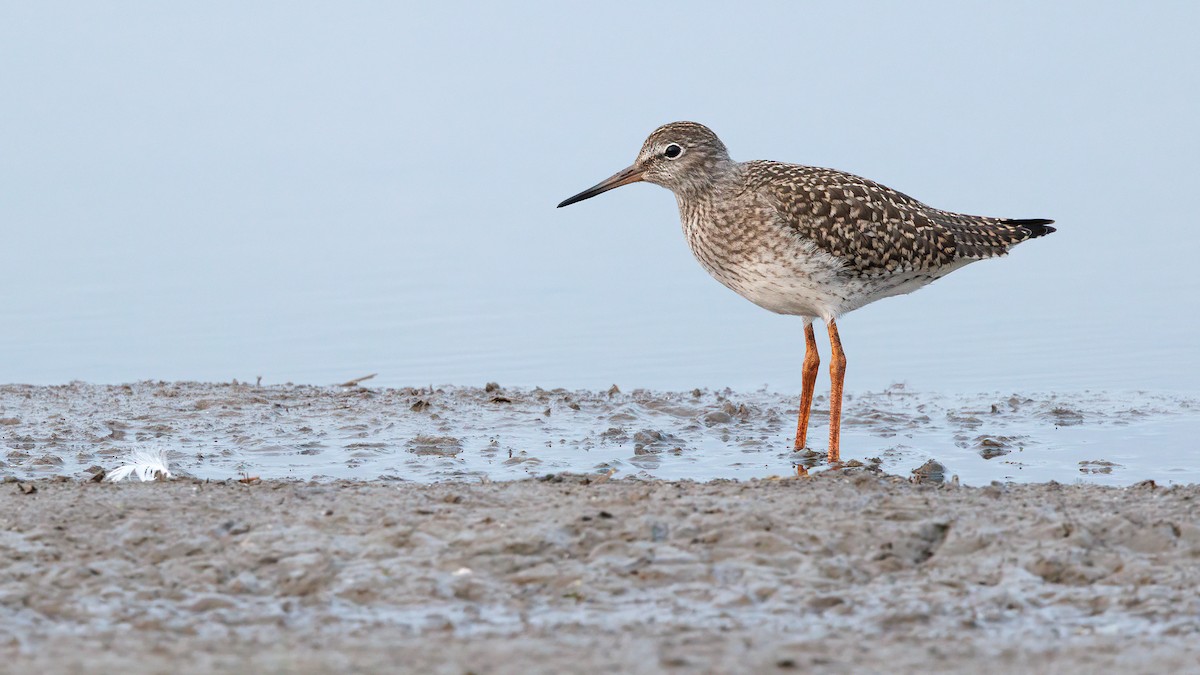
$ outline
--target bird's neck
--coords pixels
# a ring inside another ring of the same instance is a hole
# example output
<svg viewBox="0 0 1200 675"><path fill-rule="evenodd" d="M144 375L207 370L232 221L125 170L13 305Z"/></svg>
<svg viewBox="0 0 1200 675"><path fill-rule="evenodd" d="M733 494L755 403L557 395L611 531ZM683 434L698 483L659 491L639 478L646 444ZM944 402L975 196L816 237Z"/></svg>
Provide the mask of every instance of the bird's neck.
<svg viewBox="0 0 1200 675"><path fill-rule="evenodd" d="M712 199L723 191L734 180L734 176L737 172L737 163L726 159L722 161L715 160L701 171L684 177L677 183L669 187L679 199L681 205L687 202L707 201Z"/></svg>
<svg viewBox="0 0 1200 675"><path fill-rule="evenodd" d="M678 184L670 187L676 196L682 213L704 210L735 184L738 171L738 163L726 160L706 168L707 170L686 178Z"/></svg>

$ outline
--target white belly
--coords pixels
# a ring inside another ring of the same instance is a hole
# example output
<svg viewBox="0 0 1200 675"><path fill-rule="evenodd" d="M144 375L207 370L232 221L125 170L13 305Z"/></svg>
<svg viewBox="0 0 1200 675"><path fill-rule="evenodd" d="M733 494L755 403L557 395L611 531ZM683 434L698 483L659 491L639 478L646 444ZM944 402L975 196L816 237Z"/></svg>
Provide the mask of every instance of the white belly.
<svg viewBox="0 0 1200 675"><path fill-rule="evenodd" d="M792 244L779 251L782 256L767 248L754 252L735 265L726 264L708 251L692 249L701 265L719 282L755 304L775 313L827 319L833 318L840 314L848 299L844 293L844 280L838 273L841 268L841 262L807 242L802 245Z"/></svg>
<svg viewBox="0 0 1200 675"><path fill-rule="evenodd" d="M933 272L919 271L873 277L859 277L846 273L843 262L807 241L772 242L775 246L762 246L749 253L733 254L727 251L719 255L704 245L706 240L689 238L693 252L704 268L719 282L755 304L776 313L829 320L882 298L909 293L971 261L964 260Z"/></svg>

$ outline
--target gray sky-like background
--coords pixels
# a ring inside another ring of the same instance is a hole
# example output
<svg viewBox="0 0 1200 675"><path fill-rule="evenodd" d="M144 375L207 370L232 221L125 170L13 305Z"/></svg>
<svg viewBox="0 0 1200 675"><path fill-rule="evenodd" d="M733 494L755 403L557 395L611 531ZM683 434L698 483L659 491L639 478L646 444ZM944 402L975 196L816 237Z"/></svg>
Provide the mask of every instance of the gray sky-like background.
<svg viewBox="0 0 1200 675"><path fill-rule="evenodd" d="M654 186L634 185L561 211L554 204L630 163L647 133L663 122L688 118L712 126L738 159L775 159L840 168L875 179L940 208L979 214L1057 219L1057 234L1022 245L1007 259L974 264L913 295L879 302L841 320L851 392L896 382L954 391L1108 389L1198 390L1200 143L1200 10L1195 3L737 3L524 3L479 7L472 3L5 3L0 14L0 382L253 379L329 383L377 371L382 385L500 382L544 386L798 386L803 344L800 320L768 314L707 278L683 243L673 196Z"/></svg>

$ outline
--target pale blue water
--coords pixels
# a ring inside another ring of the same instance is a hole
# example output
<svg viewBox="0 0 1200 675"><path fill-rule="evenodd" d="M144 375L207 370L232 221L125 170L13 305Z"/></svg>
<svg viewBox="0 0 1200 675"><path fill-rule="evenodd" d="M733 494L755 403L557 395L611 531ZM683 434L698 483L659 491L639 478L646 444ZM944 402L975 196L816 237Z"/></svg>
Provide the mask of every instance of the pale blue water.
<svg viewBox="0 0 1200 675"><path fill-rule="evenodd" d="M631 186L561 211L554 204L629 163L650 129L684 117L710 124L739 159L769 158L836 167L871 177L942 208L994 215L1056 218L1057 234L1022 245L1007 259L974 264L911 296L883 301L839 322L849 359L848 391L878 391L898 381L928 393L1128 391L1199 393L1200 286L1194 261L1200 238L1190 197L1198 183L1200 50L1190 32L1200 16L1195 7L1097 5L800 7L785 3L749 8L524 5L500 8L252 5L9 4L0 23L0 185L0 290L0 383L123 382L143 379L333 383L376 372L375 385L476 384L687 389L697 386L797 390L802 352L801 323L757 309L706 277L685 248L671 194L651 186Z"/></svg>

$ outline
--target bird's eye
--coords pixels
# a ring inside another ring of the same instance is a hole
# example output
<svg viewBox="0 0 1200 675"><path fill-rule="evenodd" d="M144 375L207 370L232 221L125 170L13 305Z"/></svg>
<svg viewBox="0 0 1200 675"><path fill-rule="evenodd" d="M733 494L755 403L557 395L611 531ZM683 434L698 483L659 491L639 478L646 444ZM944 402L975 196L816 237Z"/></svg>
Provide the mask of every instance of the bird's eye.
<svg viewBox="0 0 1200 675"><path fill-rule="evenodd" d="M675 159L681 156L683 153L682 147L672 142L671 144L667 145L664 151L664 156L670 159Z"/></svg>

